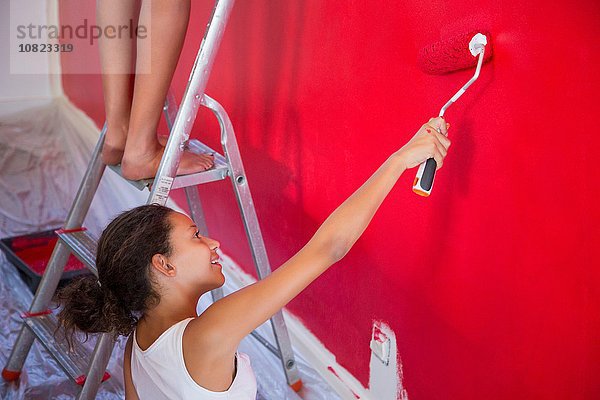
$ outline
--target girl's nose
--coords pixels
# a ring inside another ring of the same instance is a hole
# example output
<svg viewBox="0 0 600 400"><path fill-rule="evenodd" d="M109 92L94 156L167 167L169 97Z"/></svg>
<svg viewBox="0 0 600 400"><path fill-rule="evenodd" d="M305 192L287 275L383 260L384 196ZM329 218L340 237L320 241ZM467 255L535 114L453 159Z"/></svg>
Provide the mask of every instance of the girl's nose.
<svg viewBox="0 0 600 400"><path fill-rule="evenodd" d="M211 238L206 237L206 239L208 243L211 250L215 250L220 247L220 243L216 240Z"/></svg>

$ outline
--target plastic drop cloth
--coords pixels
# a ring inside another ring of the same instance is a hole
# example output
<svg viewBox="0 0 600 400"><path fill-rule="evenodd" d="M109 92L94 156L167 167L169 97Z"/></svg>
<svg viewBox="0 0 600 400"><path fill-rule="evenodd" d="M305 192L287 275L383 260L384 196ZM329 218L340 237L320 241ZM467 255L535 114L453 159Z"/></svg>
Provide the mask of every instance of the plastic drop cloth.
<svg viewBox="0 0 600 400"><path fill-rule="evenodd" d="M88 117L63 97L57 97L47 105L4 116L0 120L0 238L41 231L62 225L98 138L98 129ZM250 355L258 384L258 399L289 400L303 399L316 400L334 400L340 398L296 351L296 360L304 386L300 393L301 397L287 386L280 360L254 339L250 336L242 341L239 350ZM26 399L74 399L79 389L63 372L41 345L36 342L29 354L18 382L8 383L0 379L0 398L9 400ZM4 255L0 252L0 365L4 366L21 326L20 313L29 307L33 296ZM97 237L105 224L119 212L144 203L148 192L139 192L107 168L84 225ZM96 399L123 399L122 358L125 338L120 338L108 366L112 385L103 384ZM269 323L257 329L263 336L275 343ZM227 294L238 289L235 279L230 279L226 272L227 282L224 289ZM198 309L204 309L210 302L210 296L203 296ZM225 271L237 268L230 260L230 265L224 265ZM83 345L93 348L95 337Z"/></svg>
<svg viewBox="0 0 600 400"><path fill-rule="evenodd" d="M0 236L15 235L41 231L62 225L75 195L98 138L99 132L93 121L63 97L57 97L47 105L4 116L0 121ZM135 189L107 168L84 224L97 237L106 222L120 212L145 202L148 194Z"/></svg>

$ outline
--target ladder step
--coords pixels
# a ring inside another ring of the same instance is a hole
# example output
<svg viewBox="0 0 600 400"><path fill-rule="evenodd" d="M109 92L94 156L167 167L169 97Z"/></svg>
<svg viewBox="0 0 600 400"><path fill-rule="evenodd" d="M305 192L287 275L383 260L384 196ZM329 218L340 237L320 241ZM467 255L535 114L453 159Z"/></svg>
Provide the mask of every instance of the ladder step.
<svg viewBox="0 0 600 400"><path fill-rule="evenodd" d="M56 231L59 238L66 246L70 248L73 254L91 271L98 277L97 269L95 265L95 258L97 243L95 239L83 228L80 230L74 230L68 231L60 230Z"/></svg>
<svg viewBox="0 0 600 400"><path fill-rule="evenodd" d="M56 316L52 313L33 317L28 317L24 318L24 323L28 327L38 340L48 351L69 377L79 385L83 384L89 367L88 363L92 354L79 342L74 339L71 349L64 338L64 331L60 327L57 332L58 322ZM103 381L111 376L106 372Z"/></svg>
<svg viewBox="0 0 600 400"><path fill-rule="evenodd" d="M185 175L178 175L174 180L171 190L181 188L202 184L225 179L229 173L229 167L225 157L203 143L195 139L188 141L186 148L188 151L197 154L214 154L214 167L206 171ZM151 187L153 183L154 179L146 179L135 181L124 179L139 190L143 190L147 187ZM122 178L122 174L120 165L108 166Z"/></svg>

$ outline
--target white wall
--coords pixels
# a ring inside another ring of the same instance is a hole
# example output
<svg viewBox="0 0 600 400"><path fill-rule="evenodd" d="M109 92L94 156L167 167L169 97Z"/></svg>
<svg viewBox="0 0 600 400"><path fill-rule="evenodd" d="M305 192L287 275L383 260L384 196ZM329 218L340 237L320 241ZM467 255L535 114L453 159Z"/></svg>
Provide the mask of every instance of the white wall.
<svg viewBox="0 0 600 400"><path fill-rule="evenodd" d="M37 65L46 73L40 74L25 74L11 73L10 64L11 59L10 54L11 46L15 46L16 31L11 31L11 22L20 21L37 24L57 24L57 4L55 0L9 0L0 2L0 52L1 56L0 61L0 115L3 115L47 102L54 96L63 94L60 84L60 69L59 56L50 52L48 57L41 60L42 65ZM11 45L11 34L14 38ZM49 73L54 70L54 74Z"/></svg>

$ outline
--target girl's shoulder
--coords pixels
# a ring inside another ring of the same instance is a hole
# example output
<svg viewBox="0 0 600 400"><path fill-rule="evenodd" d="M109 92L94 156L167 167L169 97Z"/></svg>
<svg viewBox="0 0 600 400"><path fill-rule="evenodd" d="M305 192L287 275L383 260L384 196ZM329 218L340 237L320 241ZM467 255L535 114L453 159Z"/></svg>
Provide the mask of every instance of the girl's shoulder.
<svg viewBox="0 0 600 400"><path fill-rule="evenodd" d="M183 355L186 368L192 379L201 386L209 390L218 391L225 391L230 387L235 373L235 356L237 348L237 343L234 348L228 341L225 333L215 331L206 319L202 319L202 315L189 321L183 335L182 345L183 349Z"/></svg>
<svg viewBox="0 0 600 400"><path fill-rule="evenodd" d="M202 314L195 318L191 319L185 328L183 335L183 343L184 349L192 349L203 355L216 358L221 358L235 353L239 344L230 340L231 335L226 332L222 332L219 324L214 324L211 318L207 318Z"/></svg>
<svg viewBox="0 0 600 400"><path fill-rule="evenodd" d="M223 332L223 325L218 320L227 316L217 315L213 312L205 312L190 320L185 329L184 334L184 342L192 342L191 346L204 348L210 353L217 353L217 356L231 353L236 351L239 344L240 343L232 339L237 336L230 333L232 332Z"/></svg>

